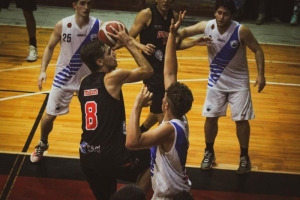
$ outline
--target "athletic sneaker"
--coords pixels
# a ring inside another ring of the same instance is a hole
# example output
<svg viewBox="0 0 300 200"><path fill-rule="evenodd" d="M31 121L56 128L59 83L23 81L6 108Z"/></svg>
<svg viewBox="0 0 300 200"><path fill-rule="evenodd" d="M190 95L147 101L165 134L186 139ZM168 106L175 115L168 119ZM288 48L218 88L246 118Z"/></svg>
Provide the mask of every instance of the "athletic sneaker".
<svg viewBox="0 0 300 200"><path fill-rule="evenodd" d="M247 156L242 156L244 157L240 157L240 162L238 170L237 168L237 173L240 174L245 174L249 173L251 169L251 165L250 158Z"/></svg>
<svg viewBox="0 0 300 200"><path fill-rule="evenodd" d="M201 164L201 169L204 170L208 170L212 168L213 164L214 164L216 159L214 154L213 152L209 152L207 149L204 154L204 157Z"/></svg>
<svg viewBox="0 0 300 200"><path fill-rule="evenodd" d="M44 151L45 151L49 148L49 144L45 144L41 141L40 140L37 146L36 146L34 151L31 155L30 159L32 163L37 163L42 159Z"/></svg>
<svg viewBox="0 0 300 200"><path fill-rule="evenodd" d="M26 61L31 62L32 62L36 61L38 57L38 53L37 48L33 47L35 46L30 45L28 49L29 54L26 59Z"/></svg>

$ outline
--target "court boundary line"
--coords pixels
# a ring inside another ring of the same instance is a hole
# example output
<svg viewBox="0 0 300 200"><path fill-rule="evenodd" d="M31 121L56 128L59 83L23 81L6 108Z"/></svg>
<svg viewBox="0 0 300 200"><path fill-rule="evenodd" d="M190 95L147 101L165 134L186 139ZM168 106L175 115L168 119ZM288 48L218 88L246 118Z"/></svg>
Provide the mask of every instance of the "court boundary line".
<svg viewBox="0 0 300 200"><path fill-rule="evenodd" d="M293 172L281 171L263 170L259 170L257 166L252 166L251 172L259 172L272 173L285 174L300 175L300 172ZM238 167L238 165L228 164L217 164L217 166L215 166L211 169L231 170L235 172ZM47 151L45 151L44 157L56 158L77 159L79 160L79 155L77 156L73 156L55 155L51 155L47 154ZM18 152L4 151L0 151L0 154L8 154L21 155L30 156L31 154L32 153L26 152ZM189 164L185 166L191 168L199 168L200 171L200 164L198 165L193 165Z"/></svg>
<svg viewBox="0 0 300 200"><path fill-rule="evenodd" d="M42 94L45 94L50 93L50 90L46 91L38 92L34 92L27 94L12 96L10 97L0 98L0 102L3 101L14 99L31 96ZM300 84L287 83L271 82L266 82L267 85L272 85L287 86L296 87L300 87ZM178 79L178 82L202 82L207 81L207 78L202 78L204 79L199 78L201 79ZM143 83L140 81L138 82L132 83L127 83L123 85L141 84ZM255 83L255 81L251 81L250 79L250 83ZM0 92L5 92L5 90L0 90ZM10 90L8 91L12 92L14 91ZM22 92L20 91L15 91L18 92Z"/></svg>

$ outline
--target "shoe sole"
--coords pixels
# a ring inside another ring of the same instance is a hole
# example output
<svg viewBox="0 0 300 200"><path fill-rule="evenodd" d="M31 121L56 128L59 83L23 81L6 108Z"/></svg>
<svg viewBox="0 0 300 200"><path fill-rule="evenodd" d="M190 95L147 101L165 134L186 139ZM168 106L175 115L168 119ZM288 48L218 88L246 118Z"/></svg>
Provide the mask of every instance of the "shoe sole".
<svg viewBox="0 0 300 200"><path fill-rule="evenodd" d="M32 161L32 157L35 155L32 155L36 152L34 151L30 156L30 162L33 164L39 164L42 160L44 156L43 154L41 157L38 158L40 159L36 161ZM48 149L48 148L43 152L45 153Z"/></svg>
<svg viewBox="0 0 300 200"><path fill-rule="evenodd" d="M244 174L248 174L251 170L251 166L250 169L248 171L242 172L237 170L237 172L236 170L237 174L243 175Z"/></svg>
<svg viewBox="0 0 300 200"><path fill-rule="evenodd" d="M37 59L33 60L28 60L26 59L27 62L33 62L37 61Z"/></svg>
<svg viewBox="0 0 300 200"><path fill-rule="evenodd" d="M213 160L211 165L208 167L204 168L201 166L200 165L200 169L205 170L209 170L213 168L213 165L217 164L215 163L216 159L215 157L214 160Z"/></svg>
<svg viewBox="0 0 300 200"><path fill-rule="evenodd" d="M30 157L30 161L32 164L36 164L40 163L40 162L42 158L41 158L37 161L32 161L32 154Z"/></svg>
<svg viewBox="0 0 300 200"><path fill-rule="evenodd" d="M241 172L237 170L237 174L241 175L248 174L249 174L251 170L245 172Z"/></svg>

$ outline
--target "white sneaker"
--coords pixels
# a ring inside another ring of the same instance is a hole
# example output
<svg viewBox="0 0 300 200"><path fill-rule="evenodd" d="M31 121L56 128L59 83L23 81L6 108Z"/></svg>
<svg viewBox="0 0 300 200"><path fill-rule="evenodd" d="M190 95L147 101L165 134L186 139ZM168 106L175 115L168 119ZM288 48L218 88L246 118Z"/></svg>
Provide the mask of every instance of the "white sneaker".
<svg viewBox="0 0 300 200"><path fill-rule="evenodd" d="M32 62L36 61L38 57L38 53L37 48L33 47L35 46L30 45L28 49L29 53L29 54L26 59L26 61L31 62Z"/></svg>
<svg viewBox="0 0 300 200"><path fill-rule="evenodd" d="M49 148L49 144L45 144L41 141L40 140L38 144L35 148L34 152L31 154L30 159L32 163L37 163L42 159L44 151L45 151Z"/></svg>

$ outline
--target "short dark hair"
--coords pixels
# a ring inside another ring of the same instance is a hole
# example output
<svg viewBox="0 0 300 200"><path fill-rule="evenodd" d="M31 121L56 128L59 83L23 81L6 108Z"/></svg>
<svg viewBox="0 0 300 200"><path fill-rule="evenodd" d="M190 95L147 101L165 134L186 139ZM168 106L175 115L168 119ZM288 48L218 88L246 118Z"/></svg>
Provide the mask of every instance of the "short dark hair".
<svg viewBox="0 0 300 200"><path fill-rule="evenodd" d="M225 7L223 8L228 9L232 16L233 15L236 13L236 8L235 4L233 0L216 0L215 5L215 11L216 11L221 7Z"/></svg>
<svg viewBox="0 0 300 200"><path fill-rule="evenodd" d="M99 69L99 67L96 62L99 58L103 58L106 51L108 47L101 41L97 40L96 40L89 42L82 46L81 50L80 51L80 56L81 60L85 63L90 70L91 72L98 71Z"/></svg>
<svg viewBox="0 0 300 200"><path fill-rule="evenodd" d="M193 101L194 101L193 95L191 91L186 85L182 83L176 82L177 83L172 83L166 90L166 94L167 100L170 105L172 114L177 118L181 118L184 115L191 109Z"/></svg>
<svg viewBox="0 0 300 200"><path fill-rule="evenodd" d="M111 200L146 200L146 196L142 189L138 186L134 184L127 184L115 192L111 198Z"/></svg>

